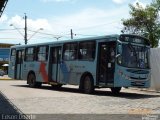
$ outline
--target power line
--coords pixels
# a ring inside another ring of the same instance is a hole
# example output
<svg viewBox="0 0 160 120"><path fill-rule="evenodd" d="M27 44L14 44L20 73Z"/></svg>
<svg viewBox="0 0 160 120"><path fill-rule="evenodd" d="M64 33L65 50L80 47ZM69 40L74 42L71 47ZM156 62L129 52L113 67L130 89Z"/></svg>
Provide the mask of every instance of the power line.
<svg viewBox="0 0 160 120"><path fill-rule="evenodd" d="M20 38L0 38L0 39L4 40L2 39L11 39L9 40L18 39L22 39Z"/></svg>
<svg viewBox="0 0 160 120"><path fill-rule="evenodd" d="M81 34L76 34L77 37L77 35L84 36L88 36L97 37L99 35L93 35Z"/></svg>
<svg viewBox="0 0 160 120"><path fill-rule="evenodd" d="M74 29L77 30L85 30L95 28L102 26L108 25L119 22L120 21L115 21L111 22L102 24L95 25L82 28Z"/></svg>
<svg viewBox="0 0 160 120"><path fill-rule="evenodd" d="M46 35L51 37L45 37L41 36L35 39L55 39L59 37L69 38L71 34L60 35L48 33L42 32L31 30L27 30L27 31L41 34L42 35ZM83 30L85 30L93 28L97 28L97 27L106 25L116 23L114 22L110 22L112 23L108 23L96 25L88 27L78 29L81 30L85 29ZM16 29L21 30L25 28L18 28L14 29L0 29L0 32L10 31L11 32L16 30L18 30ZM77 36L87 36L90 37L88 36L96 37L99 35L95 35L83 34L77 34L79 33L75 34L75 36L79 37ZM23 39L21 38L0 38L1 39ZM72 34L73 36L73 31ZM77 28L76 30L78 30ZM29 33L28 35L30 35Z"/></svg>
<svg viewBox="0 0 160 120"><path fill-rule="evenodd" d="M84 36L93 36L97 37L99 35L95 35L81 34L73 34L73 30L71 33L63 35L58 35L47 33L41 32L37 32L37 33L51 36L55 36L68 37L72 34L72 36L75 35L75 36L79 35ZM36 31L30 30L27 31L35 32Z"/></svg>
<svg viewBox="0 0 160 120"><path fill-rule="evenodd" d="M58 37L57 36L67 37L64 35L60 35L48 33L41 32L37 32L37 33L45 35L53 36L56 37L54 36ZM27 31L35 32L37 31L29 30Z"/></svg>
<svg viewBox="0 0 160 120"><path fill-rule="evenodd" d="M24 28L17 28L15 29L16 28L12 29L0 29L0 33L2 31L17 31L15 30L20 29L18 30L22 29Z"/></svg>

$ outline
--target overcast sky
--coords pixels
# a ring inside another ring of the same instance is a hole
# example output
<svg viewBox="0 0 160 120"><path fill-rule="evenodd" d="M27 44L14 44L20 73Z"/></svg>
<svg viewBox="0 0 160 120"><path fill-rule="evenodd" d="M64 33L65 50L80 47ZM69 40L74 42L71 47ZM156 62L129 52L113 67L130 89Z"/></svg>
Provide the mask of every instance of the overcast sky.
<svg viewBox="0 0 160 120"><path fill-rule="evenodd" d="M24 44L24 13L26 13L28 17L27 24L28 22L28 39L29 39L28 43L30 44L34 43L47 42L55 41L57 37L60 40L70 39L70 29L73 29L73 33L77 35L73 38L80 38L85 37L105 35L114 34L119 34L123 26L122 25L121 19L125 18L129 18L129 10L128 3L134 4L138 2L144 6L144 7L153 0L9 0L4 12L0 20L0 43L13 43L17 44L19 43ZM11 23L15 26L10 26ZM38 29L43 28L43 31ZM36 33L33 31L37 31Z"/></svg>

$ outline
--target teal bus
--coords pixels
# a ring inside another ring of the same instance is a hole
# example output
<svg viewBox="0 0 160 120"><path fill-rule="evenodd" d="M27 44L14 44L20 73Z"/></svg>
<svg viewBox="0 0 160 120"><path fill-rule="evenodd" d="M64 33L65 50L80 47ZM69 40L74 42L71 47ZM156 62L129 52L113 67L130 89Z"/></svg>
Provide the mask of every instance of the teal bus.
<svg viewBox="0 0 160 120"><path fill-rule="evenodd" d="M143 37L137 35L127 34L123 34L119 35L110 35L78 39L52 42L43 43L27 45L22 45L12 46L11 48L9 66L9 77L16 79L20 79L27 80L27 84L31 87L39 87L43 84L49 84L54 87L57 88L67 84L74 85L79 85L79 89L86 93L92 93L95 88L110 88L113 93L115 94L119 93L122 87L135 87L146 88L150 87L151 72L149 59L150 53L150 45L149 40Z"/></svg>

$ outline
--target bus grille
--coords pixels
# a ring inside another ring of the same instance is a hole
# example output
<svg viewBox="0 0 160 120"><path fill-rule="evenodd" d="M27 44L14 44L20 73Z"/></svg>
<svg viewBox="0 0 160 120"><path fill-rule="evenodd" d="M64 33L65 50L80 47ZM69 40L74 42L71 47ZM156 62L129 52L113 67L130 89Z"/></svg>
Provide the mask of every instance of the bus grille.
<svg viewBox="0 0 160 120"><path fill-rule="evenodd" d="M141 70L139 70L127 69L127 71L132 73L139 74L149 74L149 71Z"/></svg>
<svg viewBox="0 0 160 120"><path fill-rule="evenodd" d="M134 86L140 87L145 86L145 83L143 82L131 82L131 85Z"/></svg>
<svg viewBox="0 0 160 120"><path fill-rule="evenodd" d="M148 78L141 78L139 77L140 78L133 77L129 77L133 80L146 80Z"/></svg>

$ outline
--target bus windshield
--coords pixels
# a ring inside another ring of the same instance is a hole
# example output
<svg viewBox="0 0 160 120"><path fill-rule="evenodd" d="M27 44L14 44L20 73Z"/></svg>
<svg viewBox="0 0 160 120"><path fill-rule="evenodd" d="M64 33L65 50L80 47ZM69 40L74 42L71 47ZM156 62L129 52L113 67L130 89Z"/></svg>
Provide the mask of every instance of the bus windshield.
<svg viewBox="0 0 160 120"><path fill-rule="evenodd" d="M149 68L149 60L148 56L149 52L149 48L148 48L144 46L133 45L130 43L126 44L122 44L122 54L119 60L119 64L121 64L123 66L131 68L143 68L141 69Z"/></svg>

